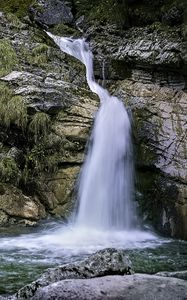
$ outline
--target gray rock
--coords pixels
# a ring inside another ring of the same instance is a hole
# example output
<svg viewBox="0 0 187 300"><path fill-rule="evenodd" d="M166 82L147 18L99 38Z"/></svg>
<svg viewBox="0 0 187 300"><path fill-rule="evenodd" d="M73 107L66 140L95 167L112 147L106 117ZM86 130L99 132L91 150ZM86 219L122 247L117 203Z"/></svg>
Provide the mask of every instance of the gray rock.
<svg viewBox="0 0 187 300"><path fill-rule="evenodd" d="M172 277L180 279L187 280L187 270L183 270L185 271L168 272L159 272L154 275L160 276L167 277Z"/></svg>
<svg viewBox="0 0 187 300"><path fill-rule="evenodd" d="M157 229L165 234L186 239L187 237L187 223L186 219L187 209L186 194L187 190L186 153L186 144L187 98L186 92L174 88L151 83L144 83L132 80L120 81L119 87L116 91L117 95L122 98L131 110L133 116L136 153L136 159L139 171L138 178L140 191L143 195L143 199L139 199L140 206L145 215L147 214L146 221L151 220Z"/></svg>
<svg viewBox="0 0 187 300"><path fill-rule="evenodd" d="M49 25L62 24L60 23L67 24L72 24L73 20L73 15L71 11L71 7L67 1L53 0L42 1L38 0L40 1L36 1L35 5L30 8L30 11L35 21L36 21L41 24Z"/></svg>
<svg viewBox="0 0 187 300"><path fill-rule="evenodd" d="M34 296L30 298L34 300L65 299L71 300L69 299L102 300L110 299L117 300L115 299L134 300L140 300L138 299L147 300L153 299L156 300L168 300L187 299L187 283L183 280L171 278L164 278L156 276L151 275L139 274L129 276L107 276L98 278L88 279L79 279L63 280L43 288L39 288L36 292Z"/></svg>
<svg viewBox="0 0 187 300"><path fill-rule="evenodd" d="M187 62L186 51L186 42L181 38L179 33L168 28L167 32L162 29L162 25L159 29L148 26L144 28L130 28L129 30L125 31L122 37L116 35L116 30L115 26L103 26L100 30L100 34L95 36L96 26L91 27L87 30L87 34L91 37L93 49L97 52L96 57L99 59L105 58L106 62L108 60L118 61L129 64L133 63L133 65L147 69L154 66L157 68L164 68L166 67L171 68L176 71L178 69L186 74L186 67Z"/></svg>
<svg viewBox="0 0 187 300"><path fill-rule="evenodd" d="M50 269L42 275L39 279L28 285L19 290L16 295L18 299L29 299L35 295L36 291L40 288L65 279L70 279L91 278L118 274L120 275L131 274L132 272L130 259L125 255L123 250L118 250L110 248L109 249L105 249L97 252L93 254L88 258L82 261L77 263L59 266L60 267Z"/></svg>

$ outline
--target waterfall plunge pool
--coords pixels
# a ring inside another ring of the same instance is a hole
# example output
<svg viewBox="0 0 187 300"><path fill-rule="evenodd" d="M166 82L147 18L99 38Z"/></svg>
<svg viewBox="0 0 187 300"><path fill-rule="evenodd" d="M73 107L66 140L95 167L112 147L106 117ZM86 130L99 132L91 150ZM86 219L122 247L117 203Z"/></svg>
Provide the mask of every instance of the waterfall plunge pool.
<svg viewBox="0 0 187 300"><path fill-rule="evenodd" d="M152 274L161 271L168 271L185 270L187 267L187 242L177 240L161 238L147 231L140 231L136 230L128 231L98 231L95 229L63 225L62 222L44 222L40 227L34 228L20 228L19 230L15 228L1 229L0 234L1 239L0 248L0 295L10 295L26 284L30 283L41 275L47 268L56 266L81 260L98 250L110 247L124 249L131 260L133 268L135 272Z"/></svg>

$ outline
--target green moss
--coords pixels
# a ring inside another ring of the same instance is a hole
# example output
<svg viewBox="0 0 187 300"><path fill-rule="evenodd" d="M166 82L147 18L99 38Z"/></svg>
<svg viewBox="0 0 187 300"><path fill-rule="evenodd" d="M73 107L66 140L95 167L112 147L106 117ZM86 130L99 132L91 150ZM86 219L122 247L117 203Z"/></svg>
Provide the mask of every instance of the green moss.
<svg viewBox="0 0 187 300"><path fill-rule="evenodd" d="M109 0L105 2L102 2L102 0L98 6L95 6L90 15L90 18L96 20L94 19L98 19L104 22L111 23L116 23L118 26L123 27L127 22L128 21L127 16L127 8L125 2L126 1L120 1L124 3L119 4L112 0Z"/></svg>
<svg viewBox="0 0 187 300"><path fill-rule="evenodd" d="M32 4L36 1L32 0L1 0L0 5L0 11L6 12L8 13L12 13L16 15L18 17L23 17L28 14L28 10L31 4Z"/></svg>
<svg viewBox="0 0 187 300"><path fill-rule="evenodd" d="M44 174L47 173L53 173L58 170L57 169L60 158L58 154L54 152L50 149L46 149L45 142L36 145L29 151L26 160L25 168L24 168L22 177L23 177L24 182L27 183L30 179L35 181L37 177L38 178L42 179Z"/></svg>
<svg viewBox="0 0 187 300"><path fill-rule="evenodd" d="M102 0L104 1L94 0L87 1L85 0L77 1L75 0L74 3L75 11L77 11L77 17L79 17L83 15L85 15L89 22L90 21L94 21L94 24L99 23L105 24L107 23L111 24L112 23L119 25L119 27L123 27L128 23L128 19L127 15L128 9L126 4L126 0L117 1L113 0Z"/></svg>
<svg viewBox="0 0 187 300"><path fill-rule="evenodd" d="M34 141L37 142L42 139L46 137L49 132L50 126L51 124L49 115L43 112L39 112L34 115L32 120L29 125L29 130L34 136Z"/></svg>
<svg viewBox="0 0 187 300"><path fill-rule="evenodd" d="M14 124L23 130L26 128L27 122L27 108L24 100L23 97L19 96L13 96L11 91L5 84L1 83L0 86L0 93L1 91L0 98L0 123L4 126L8 128L9 128L11 124Z"/></svg>
<svg viewBox="0 0 187 300"><path fill-rule="evenodd" d="M20 20L15 14L11 13L7 13L6 16L7 19L11 25L11 27L18 29L21 29L23 26L23 24Z"/></svg>
<svg viewBox="0 0 187 300"><path fill-rule="evenodd" d="M1 39L0 42L0 77L1 77L8 74L9 72L13 70L16 65L17 65L18 61L16 53L12 47L10 42L6 39Z"/></svg>
<svg viewBox="0 0 187 300"><path fill-rule="evenodd" d="M25 102L22 96L14 96L9 102L8 104L6 117L5 119L8 125L9 124L13 123L16 124L16 125L24 130L26 128L27 122L27 110Z"/></svg>
<svg viewBox="0 0 187 300"><path fill-rule="evenodd" d="M9 157L4 157L0 159L0 180L4 182L7 182L18 183L20 178L20 172L18 167L14 159Z"/></svg>
<svg viewBox="0 0 187 300"><path fill-rule="evenodd" d="M66 35L71 36L76 35L76 36L81 34L76 30L75 29L68 26L64 24L57 24L59 25L55 25L51 30L52 33L56 35Z"/></svg>
<svg viewBox="0 0 187 300"><path fill-rule="evenodd" d="M33 63L39 66L43 66L44 65L48 62L49 58L49 51L50 47L43 43L42 43L40 44L32 50L32 53L30 59L31 57L31 63Z"/></svg>

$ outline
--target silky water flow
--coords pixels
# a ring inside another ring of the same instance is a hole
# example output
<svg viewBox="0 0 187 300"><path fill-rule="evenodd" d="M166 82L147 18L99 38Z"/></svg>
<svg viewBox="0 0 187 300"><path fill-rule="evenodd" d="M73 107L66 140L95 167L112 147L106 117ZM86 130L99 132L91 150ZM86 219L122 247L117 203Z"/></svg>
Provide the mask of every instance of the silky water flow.
<svg viewBox="0 0 187 300"><path fill-rule="evenodd" d="M100 99L100 106L96 115L87 154L82 169L79 182L78 195L79 206L75 221L78 226L82 226L110 230L124 230L132 229L135 225L135 219L136 215L134 207L133 196L133 163L131 139L131 126L127 112L122 102L116 97L111 96L108 91L95 82L93 72L93 56L88 44L82 39L73 39L55 36L49 33L61 50L71 55L81 61L86 67L86 75L88 84L92 92L96 93Z"/></svg>

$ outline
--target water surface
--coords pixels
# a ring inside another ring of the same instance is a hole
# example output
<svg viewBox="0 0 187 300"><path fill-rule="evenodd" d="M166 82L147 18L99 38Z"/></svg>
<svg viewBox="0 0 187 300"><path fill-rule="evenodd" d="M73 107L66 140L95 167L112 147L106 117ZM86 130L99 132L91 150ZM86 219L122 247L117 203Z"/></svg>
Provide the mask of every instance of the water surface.
<svg viewBox="0 0 187 300"><path fill-rule="evenodd" d="M78 261L88 256L95 251L109 247L124 249L132 261L133 269L137 272L148 273L152 274L161 271L171 271L187 269L187 244L186 242L169 239L163 239L148 231L141 231L137 230L127 231L99 231L88 228L84 228L64 225L60 222L43 223L40 227L29 229L25 228L19 229L1 229L0 236L0 294L11 294L15 292L24 285L31 282L40 276L47 268L56 266L62 264Z"/></svg>

